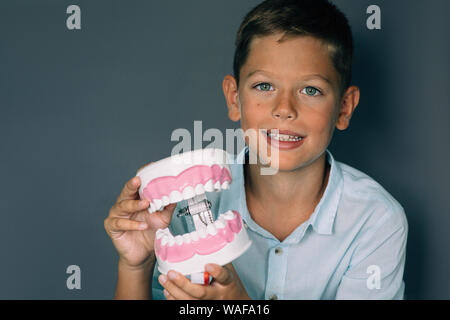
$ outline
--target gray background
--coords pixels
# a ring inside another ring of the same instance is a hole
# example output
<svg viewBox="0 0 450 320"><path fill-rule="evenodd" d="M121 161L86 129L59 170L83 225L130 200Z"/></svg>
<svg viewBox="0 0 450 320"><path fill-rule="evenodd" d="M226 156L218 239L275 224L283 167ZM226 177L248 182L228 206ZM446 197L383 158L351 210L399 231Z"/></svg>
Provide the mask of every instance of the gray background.
<svg viewBox="0 0 450 320"><path fill-rule="evenodd" d="M224 75L231 73L235 34L243 16L260 1L116 1L11 0L0 2L0 196L1 230L0 299L108 299L113 297L115 287L117 255L103 227L103 221L123 185L144 163L168 156L176 143L170 141L171 132L178 127L193 131L193 120L203 120L203 128L235 128L239 126L228 119L221 84ZM362 96L350 128L344 132L336 132L330 149L338 160L355 167L377 180L404 206L409 223L409 234L405 275L407 299L450 299L449 210L450 171L446 168L450 157L449 130L449 26L450 2L446 0L409 1L335 0L336 5L349 17L355 37L354 83L360 87ZM371 31L366 28L366 8L372 4L380 5L382 12L382 31ZM66 27L66 7L74 3L81 7L82 30L69 31ZM65 269L73 263L81 267L81 290L67 290Z"/></svg>

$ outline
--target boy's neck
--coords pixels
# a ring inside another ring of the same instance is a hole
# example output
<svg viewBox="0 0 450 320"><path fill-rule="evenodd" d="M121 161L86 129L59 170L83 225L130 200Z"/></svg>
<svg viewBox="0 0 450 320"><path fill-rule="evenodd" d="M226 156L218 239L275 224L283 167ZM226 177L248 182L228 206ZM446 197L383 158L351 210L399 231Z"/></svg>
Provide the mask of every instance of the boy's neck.
<svg viewBox="0 0 450 320"><path fill-rule="evenodd" d="M330 166L326 160L326 151L322 156L306 167L294 171L286 172L279 171L276 175L260 175L260 165L250 165L246 163L244 166L245 186L249 208L250 213L255 221L259 220L261 221L265 220L274 222L278 221L282 222L301 223L308 219L321 199L327 185L329 176Z"/></svg>

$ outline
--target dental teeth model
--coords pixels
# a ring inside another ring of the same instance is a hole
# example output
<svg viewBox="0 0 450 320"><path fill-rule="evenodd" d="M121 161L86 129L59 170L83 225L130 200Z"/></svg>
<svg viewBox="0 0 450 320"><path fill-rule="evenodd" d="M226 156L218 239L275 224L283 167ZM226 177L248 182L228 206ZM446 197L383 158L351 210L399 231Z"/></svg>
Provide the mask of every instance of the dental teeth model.
<svg viewBox="0 0 450 320"><path fill-rule="evenodd" d="M169 204L187 200L188 206L179 210L178 217L191 215L194 223L195 231L181 235L172 235L168 228L156 230L155 253L158 263L158 270L165 275L170 270L174 270L186 275L191 275L191 282L204 283L202 279L209 279L204 269L205 264L210 263L225 265L243 254L252 245L250 241L240 215L237 211L231 210L219 215L218 219L214 221L210 210L211 204L207 199L205 193L228 189L232 179L225 151L220 149L199 149L170 157L150 164L140 170L137 174L141 179L141 186L139 192L141 199L146 199L150 201L150 206L148 210L151 213L162 209Z"/></svg>

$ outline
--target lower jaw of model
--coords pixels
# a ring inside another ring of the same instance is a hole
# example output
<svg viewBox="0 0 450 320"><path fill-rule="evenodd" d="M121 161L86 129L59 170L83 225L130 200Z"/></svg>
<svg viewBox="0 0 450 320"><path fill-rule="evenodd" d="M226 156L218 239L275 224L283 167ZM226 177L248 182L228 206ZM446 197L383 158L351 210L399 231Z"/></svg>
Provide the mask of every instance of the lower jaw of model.
<svg viewBox="0 0 450 320"><path fill-rule="evenodd" d="M156 236L155 253L158 258L159 271L166 274L168 270L176 270L183 274L190 274L204 271L204 265L208 263L215 263L221 265L225 265L238 257L247 250L251 243L242 222L242 219L238 211L229 211L220 215L218 220L204 228L183 235L179 235L175 237L171 234L168 228L158 231Z"/></svg>
<svg viewBox="0 0 450 320"><path fill-rule="evenodd" d="M231 182L231 174L227 164L225 151L218 149L200 149L164 159L149 165L140 170L137 174L141 179L141 186L139 192L142 199L150 200L150 206L148 210L151 213L163 209L167 204L188 200L188 206L180 210L178 216L188 215L192 216L196 230L182 235L173 235L168 228L156 230L155 253L158 263L158 270L165 275L170 270L174 270L186 275L196 275L205 271L204 266L209 263L224 265L239 257L250 247L251 243L241 217L237 210L230 210L219 215L216 221L212 219L211 204L206 197L206 192L219 192L224 189L228 189Z"/></svg>

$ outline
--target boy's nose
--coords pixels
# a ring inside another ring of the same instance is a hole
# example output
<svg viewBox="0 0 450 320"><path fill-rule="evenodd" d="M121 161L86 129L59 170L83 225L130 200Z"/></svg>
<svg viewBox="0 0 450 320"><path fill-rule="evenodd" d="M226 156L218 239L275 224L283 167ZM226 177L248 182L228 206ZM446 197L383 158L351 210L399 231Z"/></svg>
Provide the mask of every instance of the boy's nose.
<svg viewBox="0 0 450 320"><path fill-rule="evenodd" d="M284 120L288 119L289 120L293 120L297 117L297 113L296 109L287 102L288 103L282 103L278 104L276 108L273 109L272 114L273 117L280 120Z"/></svg>
<svg viewBox="0 0 450 320"><path fill-rule="evenodd" d="M273 117L277 118L281 120L290 119L294 119L294 118L293 114L287 114L280 112L278 112L273 114Z"/></svg>

